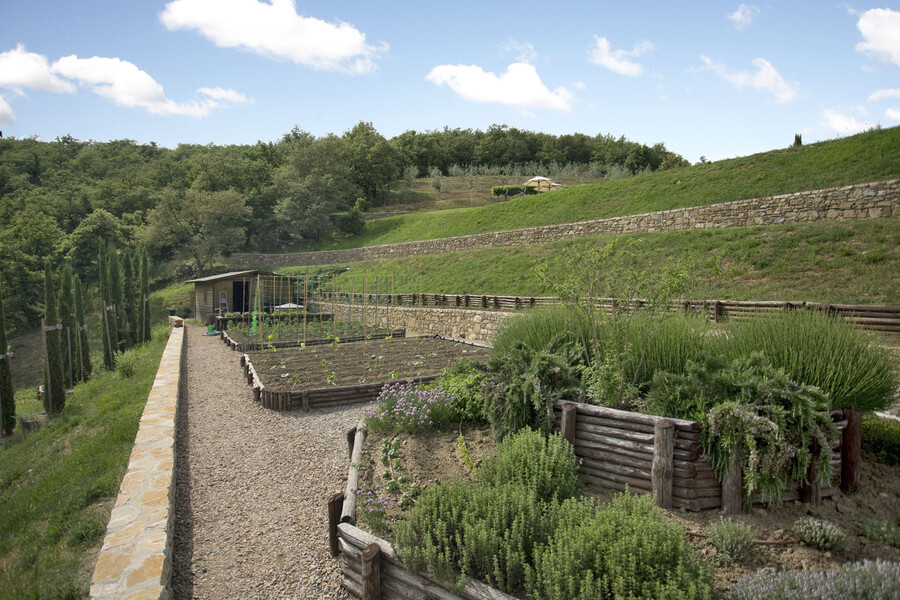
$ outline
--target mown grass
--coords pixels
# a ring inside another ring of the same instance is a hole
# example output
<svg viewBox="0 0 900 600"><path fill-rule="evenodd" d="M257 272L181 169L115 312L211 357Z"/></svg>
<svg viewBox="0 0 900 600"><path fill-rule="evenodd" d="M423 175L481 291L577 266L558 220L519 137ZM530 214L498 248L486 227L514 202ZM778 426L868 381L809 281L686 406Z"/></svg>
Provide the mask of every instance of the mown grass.
<svg viewBox="0 0 900 600"><path fill-rule="evenodd" d="M354 277L356 291L360 291L362 274L367 274L370 291L377 275L379 293L412 293L421 290L428 293L486 294L535 296L551 295L535 274L534 267L566 247L586 247L626 238L637 242L640 267L654 268L676 259L691 261L692 286L687 295L697 299L770 300L817 301L839 303L900 304L900 223L896 218L860 221L834 222L679 232L631 234L627 236L603 236L528 246L478 249L453 253L354 263L339 268L338 288L349 291ZM294 274L321 272L321 267L280 267L279 272Z"/></svg>
<svg viewBox="0 0 900 600"><path fill-rule="evenodd" d="M455 236L634 214L845 185L900 177L900 127L869 131L855 136L793 148L776 150L760 154L593 184L571 187L555 192L516 198L507 202L474 208L464 208L411 214L368 222L364 232L358 236L309 245L305 250L358 247L390 243Z"/></svg>
<svg viewBox="0 0 900 600"><path fill-rule="evenodd" d="M90 580L114 500L125 472L141 415L158 368L168 331L165 325L155 327L153 341L131 351L135 354L135 371L131 379L109 372L98 373L91 381L78 385L61 413L36 432L26 436L18 431L0 446L0 598L82 598L87 596ZM33 413L38 406L33 399L17 397L17 413Z"/></svg>

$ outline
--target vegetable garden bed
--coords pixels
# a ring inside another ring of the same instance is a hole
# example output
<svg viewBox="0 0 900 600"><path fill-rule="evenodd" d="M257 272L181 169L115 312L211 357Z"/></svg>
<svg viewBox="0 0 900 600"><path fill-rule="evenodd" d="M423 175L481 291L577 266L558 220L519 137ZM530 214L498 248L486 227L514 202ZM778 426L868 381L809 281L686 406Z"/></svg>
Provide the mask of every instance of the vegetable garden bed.
<svg viewBox="0 0 900 600"><path fill-rule="evenodd" d="M458 358L482 359L487 356L487 349L469 344L431 337L374 340L288 349L275 349L244 354L240 359L249 383L254 388L254 398L268 408L284 411L343 405L368 401L377 397L385 383L396 381L429 382Z"/></svg>

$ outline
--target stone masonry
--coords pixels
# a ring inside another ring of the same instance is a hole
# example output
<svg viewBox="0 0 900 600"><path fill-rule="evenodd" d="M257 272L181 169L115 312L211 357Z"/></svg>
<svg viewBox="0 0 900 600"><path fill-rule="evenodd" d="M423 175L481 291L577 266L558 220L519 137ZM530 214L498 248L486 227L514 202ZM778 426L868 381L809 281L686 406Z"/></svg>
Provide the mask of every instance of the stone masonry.
<svg viewBox="0 0 900 600"><path fill-rule="evenodd" d="M375 259L388 259L491 247L504 247L545 243L565 239L599 235L738 227L836 220L900 217L900 180L887 181L728 202L604 219L447 238L390 244L353 249L285 254L234 253L227 261L237 264L279 266L338 264Z"/></svg>
<svg viewBox="0 0 900 600"><path fill-rule="evenodd" d="M422 333L438 335L442 337L464 340L481 344L488 343L502 320L517 313L512 312L451 308L386 306L373 307L366 307L365 322L395 329L406 329L408 333ZM348 318L348 304L336 304L334 307L335 319L339 322ZM315 312L331 313L333 305L329 302L310 304L310 308ZM352 306L352 320L363 321L362 306Z"/></svg>
<svg viewBox="0 0 900 600"><path fill-rule="evenodd" d="M172 564L173 527L172 502L174 495L175 421L184 354L186 329L182 327L172 329L141 419L126 473L122 482L92 579L89 598L97 600L169 600L172 594L170 585Z"/></svg>

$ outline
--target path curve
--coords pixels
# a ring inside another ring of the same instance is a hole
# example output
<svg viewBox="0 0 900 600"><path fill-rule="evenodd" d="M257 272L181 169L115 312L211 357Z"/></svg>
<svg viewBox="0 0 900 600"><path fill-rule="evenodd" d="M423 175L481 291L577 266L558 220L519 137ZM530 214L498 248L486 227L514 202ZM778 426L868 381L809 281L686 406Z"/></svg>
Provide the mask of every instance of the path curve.
<svg viewBox="0 0 900 600"><path fill-rule="evenodd" d="M343 488L348 463L345 431L357 423L362 413L362 406L311 411L309 415L268 411L255 404L239 364L239 355L226 347L217 337L203 336L205 328L188 326L187 389L178 413L173 581L174 599L273 598L352 598L340 585L338 565L328 554L326 497Z"/></svg>

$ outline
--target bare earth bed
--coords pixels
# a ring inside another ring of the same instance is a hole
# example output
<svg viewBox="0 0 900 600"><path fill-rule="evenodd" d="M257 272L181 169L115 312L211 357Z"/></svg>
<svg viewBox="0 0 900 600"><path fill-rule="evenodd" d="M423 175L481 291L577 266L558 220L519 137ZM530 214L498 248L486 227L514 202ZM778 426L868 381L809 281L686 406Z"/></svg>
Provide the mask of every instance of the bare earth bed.
<svg viewBox="0 0 900 600"><path fill-rule="evenodd" d="M736 516L735 520L751 527L762 544L758 544L754 553L741 564L716 566L716 587L725 592L739 579L766 567L797 570L838 570L843 563L876 558L900 562L900 549L858 535L857 525L863 519L877 517L895 521L900 511L900 468L863 461L860 492L825 500L819 508L798 502L785 503L779 509L758 505L749 512ZM403 472L411 481L425 488L436 482L456 477L473 478L474 474L464 461L457 444L458 431L442 433L401 434L400 457ZM824 553L800 543L792 531L792 524L799 518L807 515L830 521L842 529L849 537L846 549L837 553ZM380 497L387 495L381 476L380 448L384 436L371 432L366 441L360 489L371 490L378 484ZM706 526L718 520L723 515L717 510L694 512L676 510L664 512L689 532L702 534ZM493 454L495 447L488 428L470 428L462 430L471 460L477 464L485 456ZM716 549L704 537L689 535L690 539L700 555L715 561ZM387 513L393 519L401 513L397 503L399 494L392 494ZM584 493L604 499L612 499L613 492L590 487ZM360 513L361 527L367 528L362 509Z"/></svg>
<svg viewBox="0 0 900 600"><path fill-rule="evenodd" d="M488 355L488 349L457 342L435 338L421 337L379 340L252 352L248 354L256 372L268 390L281 392L330 387L351 386L436 375L460 357L484 361Z"/></svg>

